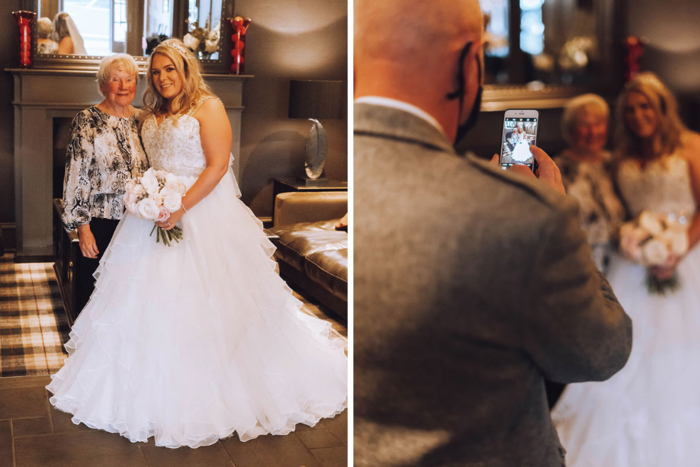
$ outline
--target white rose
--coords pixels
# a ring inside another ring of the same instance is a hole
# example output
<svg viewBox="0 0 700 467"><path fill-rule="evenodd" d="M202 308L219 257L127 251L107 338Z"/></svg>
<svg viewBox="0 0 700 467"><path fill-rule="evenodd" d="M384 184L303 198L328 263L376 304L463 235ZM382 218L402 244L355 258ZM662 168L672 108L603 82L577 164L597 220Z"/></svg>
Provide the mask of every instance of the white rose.
<svg viewBox="0 0 700 467"><path fill-rule="evenodd" d="M163 206L172 213L180 210L182 197L179 193L174 193L164 198Z"/></svg>
<svg viewBox="0 0 700 467"><path fill-rule="evenodd" d="M138 215L142 218L148 220L154 220L158 218L159 212L159 208L154 201L150 198L146 198L138 202L137 207L138 211Z"/></svg>
<svg viewBox="0 0 700 467"><path fill-rule="evenodd" d="M168 190L170 192L178 193L183 196L186 193L187 189L186 183L181 179L173 174L169 174L166 178L164 190ZM165 193L162 190L161 193Z"/></svg>
<svg viewBox="0 0 700 467"><path fill-rule="evenodd" d="M198 46L199 46L200 40L188 33L183 37L183 41L186 47L193 51L197 50Z"/></svg>
<svg viewBox="0 0 700 467"><path fill-rule="evenodd" d="M625 256L636 262L642 262L640 244L649 237L649 234L644 230L638 227L633 223L625 223L620 230L620 249Z"/></svg>
<svg viewBox="0 0 700 467"><path fill-rule="evenodd" d="M127 190L123 197L123 201L124 203L127 208L131 205L135 205L138 201L138 197L133 191L129 191Z"/></svg>
<svg viewBox="0 0 700 467"><path fill-rule="evenodd" d="M666 262L669 256L669 252L666 245L660 240L653 239L642 245L642 256L645 265L650 266L662 265Z"/></svg>
<svg viewBox="0 0 700 467"><path fill-rule="evenodd" d="M150 197L155 203L158 207L164 206L163 205L163 204L165 197L162 193L154 193L156 194L151 194Z"/></svg>
<svg viewBox="0 0 700 467"><path fill-rule="evenodd" d="M157 179L155 170L151 168L147 171L146 171L141 179L141 184L148 194L152 195L159 192L159 183Z"/></svg>
<svg viewBox="0 0 700 467"><path fill-rule="evenodd" d="M133 189L133 193L134 193L139 197L140 197L146 194L146 191L142 184L136 183Z"/></svg>
<svg viewBox="0 0 700 467"><path fill-rule="evenodd" d="M139 216L137 204L136 203L126 204L126 212L132 215Z"/></svg>
<svg viewBox="0 0 700 467"><path fill-rule="evenodd" d="M680 228L671 228L664 232L662 236L667 242L670 247L671 251L677 256L682 256L687 252L689 245L688 237L686 229Z"/></svg>
<svg viewBox="0 0 700 467"><path fill-rule="evenodd" d="M663 231L663 226L660 221L658 216L654 213L647 211L643 211L639 218L639 224L641 228L642 228L654 236L660 235Z"/></svg>

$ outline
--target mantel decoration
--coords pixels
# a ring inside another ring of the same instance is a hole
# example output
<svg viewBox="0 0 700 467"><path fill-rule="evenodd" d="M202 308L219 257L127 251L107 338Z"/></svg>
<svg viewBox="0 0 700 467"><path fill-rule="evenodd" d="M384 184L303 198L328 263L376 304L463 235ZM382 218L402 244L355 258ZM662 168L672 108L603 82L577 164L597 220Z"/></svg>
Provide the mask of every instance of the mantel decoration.
<svg viewBox="0 0 700 467"><path fill-rule="evenodd" d="M12 13L18 23L19 29L20 51L20 68L32 68L32 52L31 25L36 17L36 12L24 10L20 10Z"/></svg>
<svg viewBox="0 0 700 467"><path fill-rule="evenodd" d="M184 44L200 59L209 59L213 53L218 51L220 36L220 23L216 25L213 29L199 27L197 22L193 23L192 28L183 38Z"/></svg>
<svg viewBox="0 0 700 467"><path fill-rule="evenodd" d="M300 179L308 186L321 186L328 181L322 177L328 150L328 139L325 131L319 119L342 119L347 90L343 81L316 80L299 81L294 79L290 83L289 118L307 118L313 123L306 141L305 173L307 178Z"/></svg>
<svg viewBox="0 0 700 467"><path fill-rule="evenodd" d="M237 75L244 74L245 37L247 29L251 21L249 18L244 18L240 16L237 16L233 18L227 18L232 28L232 48L231 52L232 60L230 71L231 74Z"/></svg>
<svg viewBox="0 0 700 467"><path fill-rule="evenodd" d="M644 46L643 39L632 36L627 36L624 42L624 46L625 54L624 58L625 66L625 82L632 81L641 70L640 60L644 51Z"/></svg>

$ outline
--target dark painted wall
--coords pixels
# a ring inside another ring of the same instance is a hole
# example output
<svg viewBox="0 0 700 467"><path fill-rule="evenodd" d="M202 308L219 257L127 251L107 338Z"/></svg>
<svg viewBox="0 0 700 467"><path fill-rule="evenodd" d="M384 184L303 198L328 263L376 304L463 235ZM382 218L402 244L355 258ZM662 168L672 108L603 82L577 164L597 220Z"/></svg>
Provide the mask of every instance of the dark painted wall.
<svg viewBox="0 0 700 467"><path fill-rule="evenodd" d="M647 41L642 62L643 69L655 72L677 95L685 122L693 129L700 130L700 101L698 97L700 93L700 28L697 24L700 20L700 0L666 0L662 2L655 0L636 0L628 2L628 30L631 35L644 37Z"/></svg>
<svg viewBox="0 0 700 467"><path fill-rule="evenodd" d="M12 105L13 95L13 79L11 74L4 72L5 68L17 66L19 59L18 27L10 12L20 9L20 0L1 0L0 5L0 226L15 223L14 202L14 134L13 130L14 120L14 110ZM4 235L9 236L13 234L12 230L6 228Z"/></svg>
<svg viewBox="0 0 700 467"><path fill-rule="evenodd" d="M305 150L305 139L311 126L309 121L288 118L289 80L294 79L324 79L347 80L347 2L343 0L236 0L235 14L253 19L246 35L246 73L256 75L244 87L244 110L242 123L241 162L240 176L243 199L258 216L271 216L272 200L272 178L302 175ZM347 181L347 120L322 120L329 137L329 153L325 171L328 178Z"/></svg>

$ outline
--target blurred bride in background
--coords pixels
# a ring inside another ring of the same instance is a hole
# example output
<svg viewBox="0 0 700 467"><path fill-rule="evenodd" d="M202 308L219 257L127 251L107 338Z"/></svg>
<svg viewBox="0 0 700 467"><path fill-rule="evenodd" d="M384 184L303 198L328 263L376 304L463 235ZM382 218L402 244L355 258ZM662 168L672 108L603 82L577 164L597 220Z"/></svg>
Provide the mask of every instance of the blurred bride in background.
<svg viewBox="0 0 700 467"><path fill-rule="evenodd" d="M69 14L64 12L59 12L54 19L54 39L58 44L58 49L57 53L60 55L87 55L84 45L83 39Z"/></svg>
<svg viewBox="0 0 700 467"><path fill-rule="evenodd" d="M634 346L626 366L609 380L601 383L570 384L555 407L552 415L560 438L567 451L567 464L571 467L663 467L697 467L700 457L700 364L700 250L696 246L700 238L700 217L696 214L700 191L700 135L687 129L678 116L676 100L663 83L652 73L642 73L625 87L618 100L616 150L619 162L616 178L620 193L632 216L638 216L643 211L651 211L686 223L689 248L685 255L670 257L665 265L651 268L648 272L662 280L677 275L681 287L663 294L649 292L646 282L647 267L617 255L611 257L608 279L620 303L633 320Z"/></svg>

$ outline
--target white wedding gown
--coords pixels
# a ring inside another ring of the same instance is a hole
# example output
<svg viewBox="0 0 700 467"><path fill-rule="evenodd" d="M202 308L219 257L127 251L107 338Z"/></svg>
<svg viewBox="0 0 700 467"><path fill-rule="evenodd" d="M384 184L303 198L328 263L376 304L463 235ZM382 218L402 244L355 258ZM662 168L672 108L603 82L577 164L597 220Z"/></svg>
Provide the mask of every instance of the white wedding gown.
<svg viewBox="0 0 700 467"><path fill-rule="evenodd" d="M275 271L275 263L271 258L274 248L262 231L260 222L238 198L234 176L230 171L207 197L187 211L179 223L185 238L169 248L148 235L155 224L129 214L121 221L96 273L96 290L74 324L66 347L70 356L47 388L55 395L49 401L60 410L73 414L73 422L123 435L135 443L154 436L156 445L170 448L207 446L236 432L243 442L264 434L284 435L294 430L296 424L314 425L322 418L335 416L347 406L347 360L344 341L331 334L330 324L300 312L301 305ZM171 118L157 125L154 117L147 120L142 127L142 139L152 167L186 177L197 177L205 166L197 119L183 115L177 123Z"/></svg>
<svg viewBox="0 0 700 467"><path fill-rule="evenodd" d="M649 295L644 284L645 268L618 255L612 258L609 280L618 299L633 321L633 348L628 364L607 382L569 384L554 409L552 416L562 444L567 451L567 467L697 467L700 463L700 249L696 245L677 267L680 289L665 296ZM677 154L651 163L641 170L633 161L622 162L619 174L620 190L634 216L646 209L666 214L684 215L690 223L696 210L687 162Z"/></svg>
<svg viewBox="0 0 700 467"><path fill-rule="evenodd" d="M516 144L512 153L511 157L517 162L523 163L532 160L533 156L530 150L530 146L529 142L524 140L519 140Z"/></svg>

